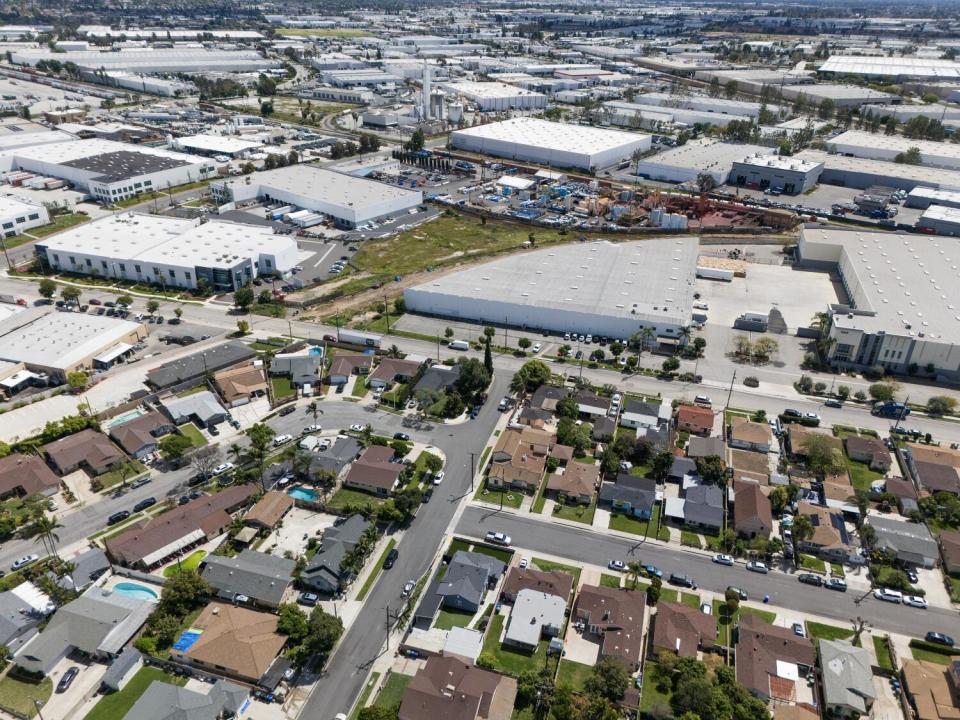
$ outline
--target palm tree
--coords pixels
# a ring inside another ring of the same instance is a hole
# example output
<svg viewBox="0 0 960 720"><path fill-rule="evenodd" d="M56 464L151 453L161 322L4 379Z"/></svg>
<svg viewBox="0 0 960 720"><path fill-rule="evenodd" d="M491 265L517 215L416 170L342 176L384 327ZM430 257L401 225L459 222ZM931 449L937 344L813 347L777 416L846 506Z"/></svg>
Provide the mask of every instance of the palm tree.
<svg viewBox="0 0 960 720"><path fill-rule="evenodd" d="M793 550L794 550L794 561L795 565L800 565L799 544L803 541L812 537L814 530L812 523L809 517L804 515L796 515L792 526L791 526Z"/></svg>
<svg viewBox="0 0 960 720"><path fill-rule="evenodd" d="M645 326L647 327L642 328L640 332L642 339L642 344L644 348L648 347L653 339L655 338L656 332L654 328L649 326Z"/></svg>
<svg viewBox="0 0 960 720"><path fill-rule="evenodd" d="M56 548L56 544L60 539L55 530L64 527L57 521L55 516L42 515L35 520L32 526L33 530L36 534L35 542L40 541L42 542L46 551L59 560L59 556Z"/></svg>
<svg viewBox="0 0 960 720"><path fill-rule="evenodd" d="M692 334L692 329L688 326L682 326L679 331L681 341L681 345L685 346L688 344Z"/></svg>
<svg viewBox="0 0 960 720"><path fill-rule="evenodd" d="M853 631L853 636L851 643L856 646L860 646L860 639L862 634L870 625L870 623L858 615L855 619L851 619L851 623Z"/></svg>
<svg viewBox="0 0 960 720"><path fill-rule="evenodd" d="M318 403L314 400L308 405L306 409L312 416L314 420L315 425L319 414L323 412L319 407Z"/></svg>
<svg viewBox="0 0 960 720"><path fill-rule="evenodd" d="M638 560L633 560L627 563L628 577L631 582L631 588L635 590L643 571L643 564Z"/></svg>
<svg viewBox="0 0 960 720"><path fill-rule="evenodd" d="M238 466L241 464L241 457L243 453L243 448L236 443L233 443L229 448L229 453L233 456L234 460L234 464Z"/></svg>

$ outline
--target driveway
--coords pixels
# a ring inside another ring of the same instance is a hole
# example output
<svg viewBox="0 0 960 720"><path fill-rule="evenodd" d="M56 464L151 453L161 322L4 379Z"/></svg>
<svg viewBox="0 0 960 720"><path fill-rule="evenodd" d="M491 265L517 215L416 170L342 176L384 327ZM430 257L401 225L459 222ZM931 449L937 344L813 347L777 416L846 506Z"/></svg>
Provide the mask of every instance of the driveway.
<svg viewBox="0 0 960 720"><path fill-rule="evenodd" d="M84 716L89 708L99 700L99 696L93 696L100 685L107 666L96 662L79 660L73 657L69 657L60 661L54 668L50 675L55 688L60 679L70 667L77 666L80 670L70 687L65 693L54 692L47 703L42 709L44 720L68 720Z"/></svg>
<svg viewBox="0 0 960 720"><path fill-rule="evenodd" d="M261 546L262 551L282 557L287 549L296 556L304 551L306 544L303 535L319 538L323 531L333 526L337 516L310 511L303 508L295 507L283 519L282 526L273 532Z"/></svg>

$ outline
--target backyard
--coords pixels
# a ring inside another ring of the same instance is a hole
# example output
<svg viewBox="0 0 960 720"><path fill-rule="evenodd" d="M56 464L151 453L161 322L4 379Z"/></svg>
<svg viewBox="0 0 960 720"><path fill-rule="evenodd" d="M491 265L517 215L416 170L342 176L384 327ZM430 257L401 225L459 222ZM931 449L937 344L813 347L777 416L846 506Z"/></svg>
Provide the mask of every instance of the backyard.
<svg viewBox="0 0 960 720"><path fill-rule="evenodd" d="M192 423L186 423L177 427L181 435L191 441L194 448L201 447L207 444L207 441L197 427Z"/></svg>
<svg viewBox="0 0 960 720"><path fill-rule="evenodd" d="M154 681L159 681L183 687L187 679L167 674L158 668L150 667L143 667L135 674L121 691L104 696L86 716L85 720L115 720L119 718L124 718L130 709Z"/></svg>
<svg viewBox="0 0 960 720"><path fill-rule="evenodd" d="M449 630L455 627L467 627L474 616L473 612L450 609L441 609L436 617L435 628L443 630Z"/></svg>
<svg viewBox="0 0 960 720"><path fill-rule="evenodd" d="M293 395L295 394L295 390L292 385L290 379L285 377L275 376L271 378L271 384L274 400L277 401Z"/></svg>
<svg viewBox="0 0 960 720"><path fill-rule="evenodd" d="M846 458L846 464L852 485L857 490L869 492L871 483L884 477L883 473L871 469L867 463L861 462Z"/></svg>
<svg viewBox="0 0 960 720"><path fill-rule="evenodd" d="M207 555L206 551L201 550L197 550L185 559L183 559L178 563L172 564L165 568L163 572L164 577L171 578L184 571L193 571L197 569L203 559Z"/></svg>
<svg viewBox="0 0 960 720"><path fill-rule="evenodd" d="M578 692L583 690L587 680L593 673L593 667L589 665L584 664L564 659L561 659L559 666L557 678L557 686L565 685Z"/></svg>
<svg viewBox="0 0 960 720"><path fill-rule="evenodd" d="M365 492L344 487L341 487L332 497L327 504L331 507L336 508L343 508L349 505L358 505L369 504L377 506L383 503L383 499L377 497L371 494Z"/></svg>
<svg viewBox="0 0 960 720"><path fill-rule="evenodd" d="M495 670L515 677L527 670L536 670L549 665L550 661L547 657L547 651L548 643L542 640L538 644L537 650L533 653L517 652L504 647L501 643L500 639L503 633L505 622L504 615L494 614L488 627L483 646L483 653L488 655L492 658ZM552 669L556 668L556 655L552 655Z"/></svg>

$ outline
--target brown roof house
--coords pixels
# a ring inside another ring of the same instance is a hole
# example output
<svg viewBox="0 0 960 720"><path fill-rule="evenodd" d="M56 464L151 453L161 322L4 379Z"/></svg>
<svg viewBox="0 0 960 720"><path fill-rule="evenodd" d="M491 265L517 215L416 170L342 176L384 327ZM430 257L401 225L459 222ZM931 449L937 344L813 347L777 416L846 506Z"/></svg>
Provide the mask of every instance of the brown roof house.
<svg viewBox="0 0 960 720"><path fill-rule="evenodd" d="M42 457L35 455L24 455L20 453L14 453L0 460L0 500L12 497L23 497L39 493L48 496L56 493L59 486L59 479L44 461Z"/></svg>
<svg viewBox="0 0 960 720"><path fill-rule="evenodd" d="M881 440L872 437L856 436L849 436L844 441L846 452L850 459L868 464L871 469L880 472L885 473L890 469L892 462L891 454Z"/></svg>
<svg viewBox="0 0 960 720"><path fill-rule="evenodd" d="M386 388L397 382L406 383L413 379L420 367L420 363L414 361L395 358L383 358L379 365L369 376L367 382L370 387L376 389Z"/></svg>
<svg viewBox="0 0 960 720"><path fill-rule="evenodd" d="M954 531L941 531L939 535L939 543L941 551L942 560L945 571L951 575L960 576L960 532Z"/></svg>
<svg viewBox="0 0 960 720"><path fill-rule="evenodd" d="M801 541L799 545L801 552L811 553L836 562L845 562L855 555L842 515L839 511L802 501L797 505L798 513L809 518L814 531L812 536Z"/></svg>
<svg viewBox="0 0 960 720"><path fill-rule="evenodd" d="M508 573L501 590L501 597L505 602L512 603L521 590L528 589L551 594L563 598L569 598L573 585L573 577L568 573L557 571L546 572L530 568L520 568L514 565Z"/></svg>
<svg viewBox="0 0 960 720"><path fill-rule="evenodd" d="M190 548L211 539L225 531L231 523L231 514L243 507L259 490L251 483L227 488L213 495L204 496L150 519L137 522L130 528L105 543L107 552L114 562L129 567L149 569Z"/></svg>
<svg viewBox="0 0 960 720"><path fill-rule="evenodd" d="M55 469L63 476L81 468L96 476L105 473L126 461L126 457L110 440L107 436L89 428L44 445L43 449Z"/></svg>
<svg viewBox="0 0 960 720"><path fill-rule="evenodd" d="M739 639L736 649L736 680L752 693L764 701L772 700L789 703L797 703L798 684L802 682L802 690L806 690L805 674L815 666L815 651L811 639L796 636L792 629L769 624L754 614L741 614L739 621Z"/></svg>
<svg viewBox="0 0 960 720"><path fill-rule="evenodd" d="M731 447L758 452L768 453L773 445L773 436L769 425L765 422L755 422L743 417L735 416L731 418L728 442Z"/></svg>
<svg viewBox="0 0 960 720"><path fill-rule="evenodd" d="M456 657L431 656L408 684L403 696L397 720L511 720L517 692L517 683L515 679L478 668Z"/></svg>
<svg viewBox="0 0 960 720"><path fill-rule="evenodd" d="M246 514L243 519L245 525L263 529L273 529L282 519L295 503L292 497L283 492L273 490L266 493Z"/></svg>
<svg viewBox="0 0 960 720"><path fill-rule="evenodd" d="M214 375L214 381L227 407L235 407L249 403L252 399L267 394L267 382L261 362L256 360L254 364L245 365L220 371Z"/></svg>
<svg viewBox="0 0 960 720"><path fill-rule="evenodd" d="M157 450L160 437L176 430L176 426L165 414L155 411L151 411L120 425L110 427L110 437L128 454L138 459L142 458Z"/></svg>
<svg viewBox="0 0 960 720"><path fill-rule="evenodd" d="M787 428L787 435L791 454L796 458L801 459L806 459L806 454L804 448L806 438L812 436L819 436L828 438L828 444L835 449L842 451L843 447L842 441L826 431L815 428L806 427L798 424L790 424Z"/></svg>
<svg viewBox="0 0 960 720"><path fill-rule="evenodd" d="M772 514L770 502L759 485L751 482L735 482L734 487L735 492L734 503L734 523L736 531L740 536L749 539L758 537L769 538L772 527Z"/></svg>
<svg viewBox="0 0 960 720"><path fill-rule="evenodd" d="M902 676L904 689L915 712L917 720L957 720L960 716L960 693L958 693L958 670L956 661L949 667L926 661L907 659L902 662Z"/></svg>
<svg viewBox="0 0 960 720"><path fill-rule="evenodd" d="M343 482L344 486L353 487L383 497L389 496L397 486L400 474L403 468L402 464L390 462L394 455L393 449L386 446L372 445L363 451L360 456L352 465Z"/></svg>
<svg viewBox="0 0 960 720"><path fill-rule="evenodd" d="M634 592L602 586L585 586L581 588L575 604L574 613L577 620L584 623L586 633L600 639L600 657L615 657L621 659L632 671L639 667L643 647L642 638L646 605L646 594L641 592Z"/></svg>
<svg viewBox="0 0 960 720"><path fill-rule="evenodd" d="M708 435L712 432L714 421L714 415L711 409L694 405L679 405L676 416L676 425L678 430L683 431L696 435Z"/></svg>
<svg viewBox="0 0 960 720"><path fill-rule="evenodd" d="M675 653L681 657L697 657L699 650L713 647L716 643L717 635L717 625L715 616L705 614L698 608L670 602L661 601L657 606L657 611L653 618L653 647L656 652L661 650Z"/></svg>
<svg viewBox="0 0 960 720"><path fill-rule="evenodd" d="M371 371L374 357L370 355L346 353L333 356L327 376L328 384L337 385L346 383L352 374L366 375Z"/></svg>
<svg viewBox="0 0 960 720"><path fill-rule="evenodd" d="M522 430L506 429L501 434L491 456L487 482L490 486L497 487L505 486L534 492L538 489L546 467L546 460L550 456L553 436L546 432L528 427Z"/></svg>
<svg viewBox="0 0 960 720"><path fill-rule="evenodd" d="M572 462L565 467L550 475L547 481L546 491L559 499L565 499L567 503L590 505L599 484L599 475L600 467L594 464L590 465L579 462Z"/></svg>
<svg viewBox="0 0 960 720"><path fill-rule="evenodd" d="M921 487L930 493L945 492L960 494L960 470L951 465L915 460L912 466L917 479Z"/></svg>
<svg viewBox="0 0 960 720"><path fill-rule="evenodd" d="M195 642L185 651L172 650L172 657L195 667L202 668L214 673L256 684L268 670L286 643L286 636L277 632L278 615L261 612L223 603L211 602L190 626L201 631Z"/></svg>

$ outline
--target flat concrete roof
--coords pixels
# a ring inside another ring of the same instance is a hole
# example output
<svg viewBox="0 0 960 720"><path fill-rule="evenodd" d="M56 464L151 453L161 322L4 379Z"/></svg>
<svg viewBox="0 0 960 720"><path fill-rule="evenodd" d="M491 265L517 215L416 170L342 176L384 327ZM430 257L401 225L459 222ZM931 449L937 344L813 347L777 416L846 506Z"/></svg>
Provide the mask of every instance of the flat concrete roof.
<svg viewBox="0 0 960 720"><path fill-rule="evenodd" d="M86 358L93 356L117 343L142 326L138 323L106 317L76 312L48 312L36 317L28 311L22 316L14 316L0 326L0 357L9 361L17 361L36 366L58 368L72 368Z"/></svg>
<svg viewBox="0 0 960 720"><path fill-rule="evenodd" d="M823 162L826 169L905 179L935 185L940 188L960 188L960 171L937 167L935 173L928 167L864 158L859 158L836 154L830 154L823 151L806 149L791 157L816 162Z"/></svg>
<svg viewBox="0 0 960 720"><path fill-rule="evenodd" d="M645 163L695 169L728 172L732 166L733 162L742 160L747 156L771 155L775 152L774 148L748 144L728 143L709 138L701 138L642 159L639 164L642 172Z"/></svg>
<svg viewBox="0 0 960 720"><path fill-rule="evenodd" d="M311 165L297 164L287 167L255 174L249 177L251 182L259 185L263 189L273 188L308 198L318 198L327 203L353 209L382 205L387 200L406 199L411 205L417 203L421 197L421 193L367 179L335 172Z"/></svg>
<svg viewBox="0 0 960 720"><path fill-rule="evenodd" d="M528 117L521 117L471 128L455 131L456 134L536 147L554 151L593 154L617 148L650 136L646 135L549 121Z"/></svg>
<svg viewBox="0 0 960 720"><path fill-rule="evenodd" d="M546 97L545 95L501 82L486 82L458 81L440 83L442 87L471 98L512 98L520 96Z"/></svg>
<svg viewBox="0 0 960 720"><path fill-rule="evenodd" d="M839 151L847 151L851 148L863 148L866 153L876 149L898 152L905 152L914 147L918 147L925 159L930 158L933 163L939 156L956 160L960 160L960 145L950 143L916 139L857 130L849 130L830 139L827 145L835 145Z"/></svg>
<svg viewBox="0 0 960 720"><path fill-rule="evenodd" d="M833 55L819 67L819 72L828 72L851 75L911 76L943 79L960 79L960 63L943 59L908 57L862 56Z"/></svg>
<svg viewBox="0 0 960 720"><path fill-rule="evenodd" d="M749 155L736 162L741 164L750 166L772 168L785 171L793 171L807 173L823 165L823 163L790 156L784 156L764 154L758 155Z"/></svg>
<svg viewBox="0 0 960 720"><path fill-rule="evenodd" d="M196 135L178 138L174 142L179 146L190 149L230 154L242 152L261 147L261 142L235 137L219 135L198 134Z"/></svg>
<svg viewBox="0 0 960 720"><path fill-rule="evenodd" d="M191 164L210 163L206 158L167 150L95 138L45 144L34 144L27 147L13 148L6 150L5 154L13 154L17 157L59 165L63 165L88 158L122 152L145 156L159 157L179 161L183 164Z"/></svg>

